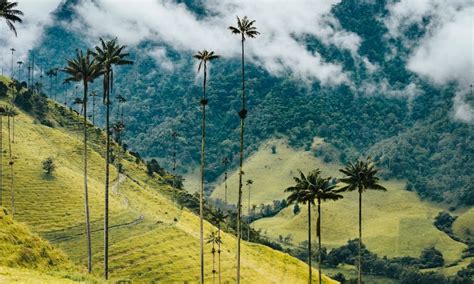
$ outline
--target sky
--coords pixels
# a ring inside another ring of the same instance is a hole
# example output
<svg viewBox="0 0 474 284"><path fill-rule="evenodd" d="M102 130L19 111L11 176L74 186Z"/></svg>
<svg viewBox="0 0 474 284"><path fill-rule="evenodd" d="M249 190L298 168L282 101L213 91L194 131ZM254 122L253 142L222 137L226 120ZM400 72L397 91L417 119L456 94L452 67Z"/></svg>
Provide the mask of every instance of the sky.
<svg viewBox="0 0 474 284"><path fill-rule="evenodd" d="M339 64L329 62L318 53L307 49L297 38L308 35L316 37L325 44L350 52L356 61L373 71L378 67L357 52L362 40L358 35L344 30L330 12L332 6L338 4L341 0L294 0L290 1L276 0L208 0L204 2L209 16L199 18L183 5L170 0L98 0L93 1L82 1L75 9L79 17L68 27L77 31L81 31L94 42L101 36L117 36L122 43L133 46L144 40L154 40L165 43L177 50L194 52L198 49L208 48L225 57L236 57L240 55L239 39L225 28L236 23L235 15L245 15L256 20L255 24L260 32L259 38L246 40L246 54L249 61L262 67L275 76L292 76L306 82L319 81L323 86L351 85L351 74L347 74ZM407 56L406 68L439 87L455 80L460 87L454 100L453 117L474 124L474 109L465 101L474 77L474 0L401 0L387 5L390 14L381 20L388 29L386 39L398 38L412 51ZM0 41L6 47L15 46L17 59L25 58L28 49L40 40L43 27L51 23L50 13L60 4L60 0L18 0L20 9L25 13L23 24L16 24L19 38L15 38L4 23L0 25L1 31ZM374 85L369 81L365 86L367 92L385 90L387 94L416 94L417 86L409 85L401 90L394 90L384 82ZM421 24L425 17L432 18L424 37L416 42L405 37L407 27L413 24ZM148 51L165 69L173 70L173 62L167 58L167 51L164 46ZM10 72L11 54L8 47L0 51L2 66ZM395 46L391 52L398 52Z"/></svg>

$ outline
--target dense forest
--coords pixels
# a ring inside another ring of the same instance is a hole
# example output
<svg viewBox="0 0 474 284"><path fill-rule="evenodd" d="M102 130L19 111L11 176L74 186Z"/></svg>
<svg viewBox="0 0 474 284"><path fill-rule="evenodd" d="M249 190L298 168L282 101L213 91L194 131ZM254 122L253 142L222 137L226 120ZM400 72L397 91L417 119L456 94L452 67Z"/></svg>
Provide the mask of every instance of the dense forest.
<svg viewBox="0 0 474 284"><path fill-rule="evenodd" d="M299 38L311 50L317 51L329 62L338 62L351 76L355 86L342 85L334 87L322 86L317 82L303 84L299 78L290 74L283 77L275 77L257 65L249 64L247 70L249 93L249 111L246 150L250 153L257 148L260 141L277 136L287 136L292 146L309 149L314 137L321 137L336 147L341 155L327 158L343 162L369 155L383 167L385 176L409 180L407 189L417 191L423 198L450 203L454 206L474 204L474 197L470 177L473 160L468 157L474 153L472 139L473 125L453 120L452 113L453 98L457 86L453 83L447 87L436 87L405 69L408 51L400 41L384 37L387 31L380 19L387 14L384 0L374 5L367 1L355 5L354 1L346 0L333 7L332 12L345 30L358 34L363 39L358 52L380 67L375 71L368 70L347 51L341 50L310 36ZM145 157L156 158L160 164L170 169L173 144L171 133L177 131L178 169L181 173L199 161L199 95L200 87L196 80L191 54L155 41L144 41L131 50L131 58L135 63L132 67L119 69L113 97L123 96L128 100L119 106L115 101L112 112L117 119L120 107L124 108L126 130L123 139L129 148ZM223 173L222 158L229 157L232 168L237 166L238 141L239 77L240 60L223 58L212 65L212 80L208 86L209 111L208 116L208 169L206 175L207 181L214 181ZM70 30L65 23L75 17L72 5L77 1L66 1L56 12L57 24L47 27L41 43L29 53L44 70L64 65L64 59L77 48L83 48L88 45L79 32ZM74 86L58 84L53 90L58 100L74 101ZM159 46L166 47L166 57L172 61L172 67L159 63L143 50L150 50ZM181 1L200 17L207 17L200 1ZM408 36L414 39L423 36L425 29L417 25L410 28ZM376 86L389 85L392 89L377 89L369 92L366 86L367 82ZM388 59L386 55L394 45L400 52ZM103 122L104 107L99 103L99 122ZM416 96L410 91L414 83L417 87ZM44 86L50 86L45 77Z"/></svg>

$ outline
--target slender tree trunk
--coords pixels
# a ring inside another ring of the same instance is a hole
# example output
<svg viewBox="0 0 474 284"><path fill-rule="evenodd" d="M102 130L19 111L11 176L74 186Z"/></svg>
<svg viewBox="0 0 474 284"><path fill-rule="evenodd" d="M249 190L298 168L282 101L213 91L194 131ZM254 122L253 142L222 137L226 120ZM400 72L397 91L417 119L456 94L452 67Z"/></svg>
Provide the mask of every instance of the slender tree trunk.
<svg viewBox="0 0 474 284"><path fill-rule="evenodd" d="M227 163L225 166L225 196L224 200L226 206L227 204Z"/></svg>
<svg viewBox="0 0 474 284"><path fill-rule="evenodd" d="M237 207L238 211L237 218L237 284L240 284L240 265L241 245L240 247L241 239L241 234L242 196L242 185L243 187L242 178L243 173L244 145L244 130L246 113L245 96L245 76L244 45L244 35L242 35L242 39L241 43L242 49L242 56L241 60L242 64L242 108L239 113L240 119L240 150L239 173L239 180L238 199L238 203Z"/></svg>
<svg viewBox="0 0 474 284"><path fill-rule="evenodd" d="M312 257L311 250L311 204L312 203L308 202L308 258L309 274L309 278L308 280L310 284L312 283L312 262L311 255Z"/></svg>
<svg viewBox="0 0 474 284"><path fill-rule="evenodd" d="M248 236L247 241L250 241L250 205L251 195L250 197L251 193L251 187L249 184L248 191Z"/></svg>
<svg viewBox="0 0 474 284"><path fill-rule="evenodd" d="M83 128L84 134L84 152L83 156L84 164L84 200L86 219L87 248L88 252L88 272L92 274L92 249L91 240L90 217L89 205L88 192L88 161L87 154L88 150L87 131L87 109L85 105L84 110L83 124L84 130ZM87 82L84 82L84 99L87 100L87 95L88 87Z"/></svg>
<svg viewBox="0 0 474 284"><path fill-rule="evenodd" d="M218 247L218 262L219 284L221 284L221 233L220 222L218 225L218 240L219 238Z"/></svg>
<svg viewBox="0 0 474 284"><path fill-rule="evenodd" d="M0 114L0 206L3 206L3 115L5 114L1 113Z"/></svg>
<svg viewBox="0 0 474 284"><path fill-rule="evenodd" d="M358 284L361 284L362 282L362 258L361 254L362 246L362 192L363 191L359 190L359 234L358 253Z"/></svg>
<svg viewBox="0 0 474 284"><path fill-rule="evenodd" d="M92 119L92 123L95 127L95 101L96 97L94 94L93 99L93 108Z"/></svg>
<svg viewBox="0 0 474 284"><path fill-rule="evenodd" d="M215 243L213 240L212 247L213 263L212 267L213 279L213 284L215 284L215 276L216 272L215 267Z"/></svg>
<svg viewBox="0 0 474 284"><path fill-rule="evenodd" d="M12 116L12 143L15 143L15 118L16 117Z"/></svg>
<svg viewBox="0 0 474 284"><path fill-rule="evenodd" d="M207 105L206 96L206 86L207 72L206 63L204 63L204 69L203 92L203 96L201 101L202 111L202 125L201 162L201 177L200 200L200 267L200 280L201 284L204 283L204 230L203 226L204 210L204 189L205 167L205 140L206 134L205 130L206 124L206 103Z"/></svg>
<svg viewBox="0 0 474 284"><path fill-rule="evenodd" d="M11 133L10 120L10 116L8 116L8 132L9 152L9 159L10 171L11 191L11 202L12 214L12 218L14 218L15 212L15 197L14 178L13 162L12 153Z"/></svg>
<svg viewBox="0 0 474 284"><path fill-rule="evenodd" d="M318 271L319 283L322 283L322 279L321 262L321 200L322 199L318 198L318 211L317 228L318 246Z"/></svg>
<svg viewBox="0 0 474 284"><path fill-rule="evenodd" d="M106 74L107 78L106 87L104 91L106 93L105 98L106 102L106 162L105 185L105 192L104 223L104 278L108 280L108 258L109 226L109 188L110 166L109 168L110 160L110 91L112 84L113 77L111 75L113 71L107 69Z"/></svg>

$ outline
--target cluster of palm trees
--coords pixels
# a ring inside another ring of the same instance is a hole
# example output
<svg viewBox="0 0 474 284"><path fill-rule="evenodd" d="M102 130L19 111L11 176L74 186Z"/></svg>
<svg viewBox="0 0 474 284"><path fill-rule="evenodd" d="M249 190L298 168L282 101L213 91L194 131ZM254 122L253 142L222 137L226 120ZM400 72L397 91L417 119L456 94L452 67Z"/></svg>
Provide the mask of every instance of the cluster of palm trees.
<svg viewBox="0 0 474 284"><path fill-rule="evenodd" d="M241 257L240 259L241 251L240 245L241 241L242 191L243 183L242 179L243 173L244 147L244 137L245 119L247 115L245 89L245 47L244 43L247 38L255 38L259 33L254 25L255 20L249 20L246 16L241 19L237 15L237 26L229 26L228 28L232 33L241 36L241 57L242 79L241 110L238 112L240 120L240 128L239 177L237 213L237 283L240 283ZM198 72L202 69L204 74L203 79L203 92L200 102L202 109L202 115L201 170L200 205L200 281L204 284L204 238L203 223L204 205L205 150L206 128L206 105L209 103L206 97L207 75L207 63L220 57L212 51L204 50L192 56L199 61ZM227 168L228 160L224 158L223 163Z"/></svg>
<svg viewBox="0 0 474 284"><path fill-rule="evenodd" d="M83 97L79 100L82 105L84 141L83 157L84 163L84 205L86 221L86 228L88 259L88 272L92 272L92 256L90 218L90 211L88 199L88 160L87 103L89 95L93 97L93 122L95 118L95 99L96 93L89 94L89 84L101 76L103 77L103 102L106 107L106 158L104 201L105 205L104 214L104 277L108 280L109 204L109 185L111 153L110 144L110 137L112 130L110 123L110 96L113 92L114 74L114 66L134 64L126 58L130 55L124 51L125 46L119 44L117 39L107 40L100 39L100 44L92 51L77 50L74 58L67 60L67 65L62 71L69 75L64 82L81 82L83 86ZM355 191L359 192L359 236L358 281L362 284L361 256L362 234L362 193L369 189L386 191L384 187L378 183L377 170L369 159L348 164L345 168L340 170L346 176L339 181L347 185L336 190L336 183L329 177L322 177L319 169L314 170L306 176L300 171L300 177L295 177L296 184L286 189L290 194L288 198L288 203L302 203L308 205L308 221L309 281L312 282L311 257L311 205L317 205L317 218L316 229L318 240L318 259L319 283L321 283L321 201L336 200L343 198L340 192ZM245 120L247 116L245 86L245 41L249 38L255 38L259 33L254 25L255 21L245 17L241 18L237 17L237 26L227 27L232 33L240 36L241 42L241 59L242 79L241 108L238 113L240 120L240 132L239 175L237 213L237 283L240 283L240 256L243 174ZM203 71L203 90L200 102L202 113L200 216L200 281L204 283L204 230L203 226L204 202L206 119L206 108L208 101L206 96L207 76L207 63L220 57L212 51L203 50L192 56L199 61L198 72ZM212 217L218 228L217 232L211 232L207 242L212 244L213 266L213 283L217 272L215 265L215 254L218 253L218 265L219 283L221 283L220 263L221 245L221 225L227 217L219 208ZM8 117L9 162L10 168L12 213L14 217L14 180L13 176L12 135L11 118L18 114L15 109L9 106L0 106L0 135L2 135L3 115ZM15 8L18 2L11 2L7 0L0 0L0 18L4 19L11 30L17 35L14 23L23 21L20 17L23 13ZM50 93L52 93L52 83L53 77L57 77L59 69L54 67L45 74L50 78ZM227 167L230 161L225 157L222 162L226 168L225 173L226 181L225 200L227 204ZM0 204L2 204L2 167L0 163ZM248 179L249 193L249 211L250 209L250 187L254 182ZM3 156L2 141L0 137L0 162ZM119 103L123 103L127 100L120 96ZM113 128L121 127L119 131L123 131L123 120L122 124ZM173 132L173 138L176 139L176 132ZM123 106L120 114L123 118ZM18 62L19 69L23 62Z"/></svg>
<svg viewBox="0 0 474 284"><path fill-rule="evenodd" d="M107 41L101 38L99 45L95 47L94 51L88 50L84 52L78 49L74 58L67 60L67 66L61 70L70 76L64 82L82 82L83 88L82 106L83 110L84 150L83 154L84 166L84 201L86 221L86 227L88 258L88 268L89 274L92 270L92 254L91 241L90 218L88 198L88 184L87 165L88 159L87 154L88 142L87 125L88 127L87 114L87 107L89 84L101 76L103 77L103 102L106 107L106 151L105 155L106 165L105 169L104 212L104 278L108 280L108 258L109 236L109 193L111 152L110 145L110 138L112 130L110 123L110 107L111 103L110 96L113 92L114 72L114 66L127 65L134 63L126 58L130 55L124 51L125 46L119 44L117 38Z"/></svg>
<svg viewBox="0 0 474 284"><path fill-rule="evenodd" d="M342 192L357 191L359 195L359 225L358 254L358 284L362 283L362 258L361 254L362 248L362 194L367 190L375 190L386 191L385 187L379 184L378 170L371 161L369 157L366 161L359 160L354 163L350 162L344 168L340 170L345 176L339 180L344 186L338 189L336 182L330 177L322 177L320 169L316 169L306 175L300 171L300 177L294 177L296 184L284 190L290 193L287 199L289 204L296 203L307 204L308 212L308 255L309 277L309 283L312 283L312 267L311 262L312 258L311 247L311 205L317 205L317 211L316 234L318 238L318 261L319 283L322 283L321 262L321 202L331 200L335 201L343 198Z"/></svg>
<svg viewBox="0 0 474 284"><path fill-rule="evenodd" d="M11 103L10 105L0 105L0 206L4 205L3 204L3 199L2 195L3 187L3 117L7 117L8 153L8 163L10 171L9 177L10 181L11 200L12 218L14 218L15 214L15 198L14 175L14 169L13 171L14 163L12 146L13 140L13 121L14 117L18 115L17 111Z"/></svg>

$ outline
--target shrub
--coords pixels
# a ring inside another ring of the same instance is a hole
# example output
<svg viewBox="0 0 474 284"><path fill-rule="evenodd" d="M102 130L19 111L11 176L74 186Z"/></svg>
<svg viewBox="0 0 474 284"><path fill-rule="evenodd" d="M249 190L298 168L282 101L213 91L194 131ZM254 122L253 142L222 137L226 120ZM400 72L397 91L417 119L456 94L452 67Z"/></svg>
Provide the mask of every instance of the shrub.
<svg viewBox="0 0 474 284"><path fill-rule="evenodd" d="M56 167L54 161L51 157L47 157L42 163L42 166L43 170L47 176L52 176L53 173Z"/></svg>

